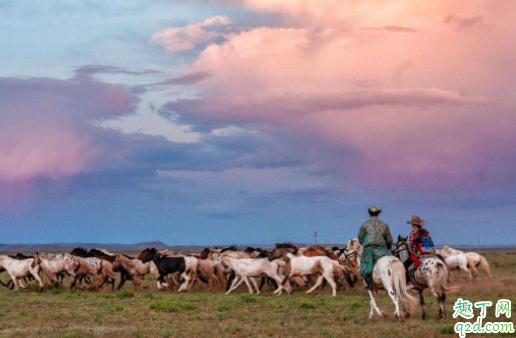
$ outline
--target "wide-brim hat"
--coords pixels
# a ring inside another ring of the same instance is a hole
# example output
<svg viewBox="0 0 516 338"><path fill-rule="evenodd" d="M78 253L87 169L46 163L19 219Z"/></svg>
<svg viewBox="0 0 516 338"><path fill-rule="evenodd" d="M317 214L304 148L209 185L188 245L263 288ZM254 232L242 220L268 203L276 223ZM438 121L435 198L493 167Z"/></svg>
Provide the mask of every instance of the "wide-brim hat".
<svg viewBox="0 0 516 338"><path fill-rule="evenodd" d="M375 205L373 206L367 210L370 212L368 213L377 214L381 213L382 210L380 209Z"/></svg>
<svg viewBox="0 0 516 338"><path fill-rule="evenodd" d="M425 221L423 220L418 216L412 216L411 221L408 221L407 224L412 224L422 226L425 224Z"/></svg>

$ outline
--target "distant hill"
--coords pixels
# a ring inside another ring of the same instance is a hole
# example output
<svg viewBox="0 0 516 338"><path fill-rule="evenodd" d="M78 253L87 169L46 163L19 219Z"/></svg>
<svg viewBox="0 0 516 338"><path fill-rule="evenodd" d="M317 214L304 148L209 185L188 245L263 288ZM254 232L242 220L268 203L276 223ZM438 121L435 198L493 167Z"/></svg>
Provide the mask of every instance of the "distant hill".
<svg viewBox="0 0 516 338"><path fill-rule="evenodd" d="M136 243L132 246L135 246L141 248L148 248L153 247L159 249L167 249L171 247L161 241L152 241L150 242L146 242Z"/></svg>
<svg viewBox="0 0 516 338"><path fill-rule="evenodd" d="M212 248L216 246L221 247L226 247L231 244L207 245L180 245L170 246L160 241L152 241L148 242L143 242L132 244L116 244L94 243L57 243L35 244L0 244L0 251L8 253L15 253L19 252L26 253L34 253L38 251L43 252L69 252L78 247L82 247L87 249L96 248L101 248L113 252L122 252L134 254L146 248L153 247L161 250L168 249L176 252L193 253L200 252L206 247ZM257 247L265 249L270 249L275 246L273 244L260 244L237 245L238 249L243 249L248 246L253 247ZM478 249L494 249L515 248L512 245L480 245ZM478 248L467 245L452 244L451 247L467 251L475 250ZM336 247L343 247L343 244L320 243L328 247L338 246ZM312 243L291 243L299 247L304 247ZM443 245L436 245L440 249Z"/></svg>

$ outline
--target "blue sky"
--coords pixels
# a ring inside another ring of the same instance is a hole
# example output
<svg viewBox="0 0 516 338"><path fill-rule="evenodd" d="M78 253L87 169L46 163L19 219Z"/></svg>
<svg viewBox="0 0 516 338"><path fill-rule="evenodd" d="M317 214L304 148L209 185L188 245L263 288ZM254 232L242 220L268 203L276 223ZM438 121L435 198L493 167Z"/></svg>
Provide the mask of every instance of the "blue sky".
<svg viewBox="0 0 516 338"><path fill-rule="evenodd" d="M384 209L382 215L394 234L410 232L406 222L415 214L425 219L435 241L442 244L512 244L516 236L516 224L512 215L516 199L515 104L513 71L514 44L505 38L516 28L507 14L514 5L508 0L494 10L481 1L470 7L465 1L439 2L422 11L419 4L382 4L375 0L364 0L361 6L351 6L352 1L318 3L313 1L261 2L253 0L215 1L27 1L0 2L0 159L0 243L85 242L126 243L160 240L170 244L272 243L276 241L311 241L316 230L321 242L345 242L356 235L360 225L367 217L367 208L374 204ZM377 8L373 16L368 8Z"/></svg>

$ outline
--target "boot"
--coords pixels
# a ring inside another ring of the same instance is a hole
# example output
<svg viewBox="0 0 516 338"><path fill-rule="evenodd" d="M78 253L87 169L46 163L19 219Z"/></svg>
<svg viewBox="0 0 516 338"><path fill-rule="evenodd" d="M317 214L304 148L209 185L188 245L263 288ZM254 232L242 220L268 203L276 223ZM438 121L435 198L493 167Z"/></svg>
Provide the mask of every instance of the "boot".
<svg viewBox="0 0 516 338"><path fill-rule="evenodd" d="M406 274L406 283L409 284L411 280L410 275L409 268L411 264L412 266L412 261L409 257L404 263L405 270Z"/></svg>
<svg viewBox="0 0 516 338"><path fill-rule="evenodd" d="M364 283L366 284L365 289L369 291L372 291L373 289L373 285L372 278L370 277L363 277L364 279Z"/></svg>

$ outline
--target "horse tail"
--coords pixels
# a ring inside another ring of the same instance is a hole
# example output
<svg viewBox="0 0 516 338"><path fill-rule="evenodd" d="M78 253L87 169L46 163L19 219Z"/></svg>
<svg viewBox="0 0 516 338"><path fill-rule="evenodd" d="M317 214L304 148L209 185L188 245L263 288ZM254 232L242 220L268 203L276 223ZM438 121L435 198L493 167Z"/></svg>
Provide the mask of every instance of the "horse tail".
<svg viewBox="0 0 516 338"><path fill-rule="evenodd" d="M341 280L343 277L344 279L344 273L342 269L342 268L338 262L339 261L333 261L333 266L334 278L337 280Z"/></svg>
<svg viewBox="0 0 516 338"><path fill-rule="evenodd" d="M436 278L434 282L434 287L441 290L441 293L453 293L459 291L459 289L457 286L453 286L449 284L449 276L448 274L450 273L445 263L439 262L435 265L437 269Z"/></svg>
<svg viewBox="0 0 516 338"><path fill-rule="evenodd" d="M473 258L466 254L462 254L466 259L467 263L466 264L470 271L471 269L471 275L475 278L479 275L478 268L477 270L477 265L474 260Z"/></svg>
<svg viewBox="0 0 516 338"><path fill-rule="evenodd" d="M490 271L490 267L488 262L486 258L482 256L480 256L480 266L484 272L485 272L489 279L492 279L492 276Z"/></svg>
<svg viewBox="0 0 516 338"><path fill-rule="evenodd" d="M418 301L416 298L409 294L407 288L406 283L405 266L397 259L392 261L390 265L390 269L392 272L391 280L396 297L397 297L407 313L412 313L416 308Z"/></svg>

